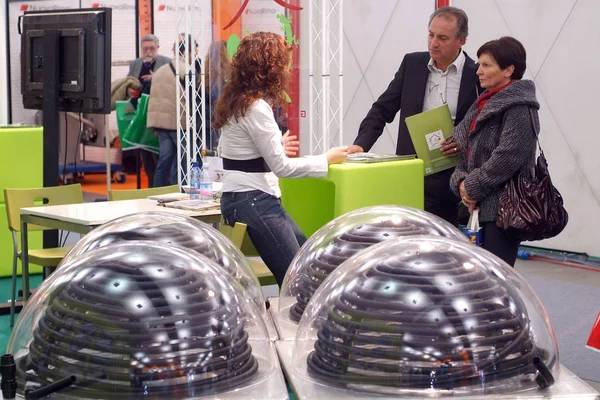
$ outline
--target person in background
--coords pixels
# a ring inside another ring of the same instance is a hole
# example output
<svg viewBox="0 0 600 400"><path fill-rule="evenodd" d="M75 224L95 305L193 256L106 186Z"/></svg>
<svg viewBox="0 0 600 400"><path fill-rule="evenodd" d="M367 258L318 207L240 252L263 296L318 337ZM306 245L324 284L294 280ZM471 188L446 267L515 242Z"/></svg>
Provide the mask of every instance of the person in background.
<svg viewBox="0 0 600 400"><path fill-rule="evenodd" d="M158 54L159 44L159 38L152 34L147 34L141 38L141 47L142 57L133 60L130 64L128 75L138 78L142 85L146 84L150 82L155 71L156 71L162 66L171 62L171 59L165 56ZM135 97L135 93L130 93L130 97Z"/></svg>
<svg viewBox="0 0 600 400"><path fill-rule="evenodd" d="M500 229L496 225L499 196L505 185L516 173L523 172L530 176L535 164L536 134L539 130L538 104L534 81L522 79L526 66L526 51L519 41L511 37L503 37L483 44L477 52L479 66L477 72L482 87L486 90L469 109L461 123L453 129L453 137L461 150L457 167L451 177L450 186L453 191L472 212L475 208L479 208L479 221L483 229L483 247L505 261L509 265L514 266L520 242L514 233Z"/></svg>
<svg viewBox="0 0 600 400"><path fill-rule="evenodd" d="M180 35L178 44L173 46L174 56L179 58L179 76L176 75L175 65L171 62L163 66L154 73L148 106L147 127L154 128L159 140L159 150L158 161L154 181L154 187L159 187L178 184L177 167L177 148L178 144L177 131L178 127L177 120L181 117L177 113L177 85L181 83L181 90L185 90L186 58L184 54L188 51L187 61L191 64L189 69L196 74L196 84L200 84L198 64L194 58L191 50L186 49L185 37ZM181 98L180 103L181 110L185 110L186 105ZM186 126L187 121L182 114L181 119L182 126ZM196 42L188 35L188 46Z"/></svg>
<svg viewBox="0 0 600 400"><path fill-rule="evenodd" d="M229 80L231 73L231 59L227 52L227 43L224 39L211 43L209 50L205 57L206 72L205 85L205 92L209 99L205 104L205 114L210 120L207 131L208 142L206 147L212 150L216 150L220 134L219 130L214 128L212 122L214 118L214 107L223 90L225 83Z"/></svg>
<svg viewBox="0 0 600 400"><path fill-rule="evenodd" d="M222 215L225 223L231 226L238 222L247 224L247 232L262 259L275 277L277 283L281 285L289 265L306 238L282 206L278 177L294 178L309 177L324 177L327 173L329 164L343 162L347 154L347 147L333 148L321 155L299 158L288 158L286 146L271 107L283 104L290 76L288 69L291 53L291 49L280 35L266 32L258 32L244 37L233 59L231 77L216 105L214 126L222 131L218 149L223 161L224 171L221 204Z"/></svg>
<svg viewBox="0 0 600 400"><path fill-rule="evenodd" d="M384 93L378 98L360 125L358 135L350 149L350 153L368 151L381 135L386 124L392 122L400 110L400 118L396 154L401 155L414 154L415 150L404 118L448 104L455 125L461 122L467 110L478 96L478 86L475 63L462 49L468 35L468 17L463 10L453 7L441 7L432 14L429 21L428 52L419 52L406 54L394 78ZM459 201L450 190L448 183L453 169L448 169L425 177L424 188L425 210L441 217L454 225L458 225L458 207ZM445 142L441 149L443 154L449 157L457 156L460 150L457 145Z"/></svg>
<svg viewBox="0 0 600 400"><path fill-rule="evenodd" d="M126 90L134 108L137 108L137 102L139 97L143 94L149 94L152 77L154 73L162 66L171 62L170 58L158 54L159 44L159 38L152 34L148 34L141 38L141 51L142 57L133 60L130 64L128 75L139 79L141 86L140 91L130 87ZM155 172L157 165L157 156L155 153L142 149L140 151L143 167L148 178L148 186L153 187Z"/></svg>

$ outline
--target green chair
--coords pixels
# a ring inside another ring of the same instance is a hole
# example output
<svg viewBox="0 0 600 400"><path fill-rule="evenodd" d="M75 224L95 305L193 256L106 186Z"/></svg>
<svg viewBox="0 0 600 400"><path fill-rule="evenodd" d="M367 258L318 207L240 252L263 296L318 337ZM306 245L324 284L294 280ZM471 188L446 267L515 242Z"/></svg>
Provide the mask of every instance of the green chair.
<svg viewBox="0 0 600 400"><path fill-rule="evenodd" d="M13 238L13 258L12 281L11 308L10 326L12 327L14 322L16 295L17 261L22 258L17 232L21 232L20 209L26 207L32 207L38 205L50 206L83 203L82 189L80 184L40 188L24 188L4 189L7 214L8 226ZM28 249L29 263L48 268L57 266L70 249L70 247L58 247L42 249ZM44 230L50 229L34 225L28 225L28 232ZM23 281L29 282L29 271L24 268L22 272Z"/></svg>
<svg viewBox="0 0 600 400"><path fill-rule="evenodd" d="M141 199L146 198L149 196L165 194L181 192L178 185L172 185L170 186L166 186L154 188L141 189L125 190L108 190L108 201L126 200Z"/></svg>
<svg viewBox="0 0 600 400"><path fill-rule="evenodd" d="M221 233L222 233L231 240L236 247L247 257L259 256L246 232L247 224L236 222L232 228L221 221L220 228ZM261 286L265 286L277 284L276 279L263 261L250 258L247 258L248 261Z"/></svg>

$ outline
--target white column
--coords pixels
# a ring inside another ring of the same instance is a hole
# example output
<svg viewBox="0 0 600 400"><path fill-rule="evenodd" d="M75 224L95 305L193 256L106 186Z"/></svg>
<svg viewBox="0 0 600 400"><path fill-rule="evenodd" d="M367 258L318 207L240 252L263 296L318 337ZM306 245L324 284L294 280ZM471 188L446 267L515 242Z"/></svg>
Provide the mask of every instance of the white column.
<svg viewBox="0 0 600 400"><path fill-rule="evenodd" d="M339 49L338 56L338 60L339 72L338 79L339 83L338 90L339 118L338 122L339 130L339 137L338 146L341 146L343 143L343 119L344 115L343 90L343 45L344 41L343 20L343 1L340 0L339 3L338 38Z"/></svg>
<svg viewBox="0 0 600 400"><path fill-rule="evenodd" d="M0 1L0 26L3 28L0 28L0 71L2 71L0 74L0 124L4 124L8 123L8 107L9 103L8 90L8 78L7 74L8 68L7 46L8 40L7 33L5 28L8 23L8 10L6 1Z"/></svg>
<svg viewBox="0 0 600 400"><path fill-rule="evenodd" d="M343 54L342 50L343 42L343 13L341 0L310 0L309 9L310 30L309 35L309 99L310 154L319 154L332 147L343 143L342 123L343 115L343 105L342 101L343 91Z"/></svg>
<svg viewBox="0 0 600 400"><path fill-rule="evenodd" d="M177 75L181 69L185 72L185 79L183 84L177 84L177 113L180 117L178 121L178 136L177 163L179 184L188 183L189 170L193 161L199 160L202 156L202 151L205 147L206 131L207 127L205 121L203 102L207 100L205 90L205 67L201 66L201 74L197 77L195 71L196 60L201 60L212 38L207 36L205 26L207 22L204 18L211 18L211 0L176 0L175 23L177 27L175 36L175 43L179 42L179 35L184 34L182 40L186 50L182 56L184 63L180 63L180 59L176 55L174 61ZM202 142L197 141L197 126L199 122L202 128L199 134ZM202 102L197 101L196 94L199 89ZM200 115L200 119L196 121L196 115Z"/></svg>
<svg viewBox="0 0 600 400"><path fill-rule="evenodd" d="M309 26L308 41L309 50L308 53L309 95L308 114L309 136L309 154L314 154L313 150L314 148L314 133L313 129L314 113L313 107L314 101L314 87L315 83L314 78L314 67L313 50L312 52L314 38L313 33L314 29L313 18L313 1L310 1L308 8L308 17L311 22Z"/></svg>

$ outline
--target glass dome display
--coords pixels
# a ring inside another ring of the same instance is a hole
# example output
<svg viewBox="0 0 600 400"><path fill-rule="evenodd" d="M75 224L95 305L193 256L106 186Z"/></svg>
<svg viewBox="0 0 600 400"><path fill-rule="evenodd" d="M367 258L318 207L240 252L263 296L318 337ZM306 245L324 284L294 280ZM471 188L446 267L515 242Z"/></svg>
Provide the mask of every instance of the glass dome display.
<svg viewBox="0 0 600 400"><path fill-rule="evenodd" d="M175 244L197 252L216 262L241 283L250 297L257 305L263 314L266 314L265 302L259 282L241 251L235 247L231 241L217 230L207 224L189 217L166 212L157 211L132 214L112 220L95 229L79 240L62 261L61 265L67 262L72 258L96 248L120 243L124 241L154 241Z"/></svg>
<svg viewBox="0 0 600 400"><path fill-rule="evenodd" d="M189 399L241 390L264 380L274 373L277 362L261 314L253 302L247 302L244 288L220 266L206 257L179 246L153 242L122 242L74 257L44 281L25 308L14 329L8 351L15 357L18 394L57 382L68 382L67 386L52 395L58 399Z"/></svg>
<svg viewBox="0 0 600 400"><path fill-rule="evenodd" d="M333 272L315 293L308 305L298 328L293 355L294 367L303 379L329 386L342 387L356 391L425 397L503 393L551 386L559 369L558 350L555 336L544 308L525 279L493 254L468 243L430 236L416 236L396 239L375 245L348 260Z"/></svg>
<svg viewBox="0 0 600 400"><path fill-rule="evenodd" d="M342 263L350 257L377 243L399 237L415 235L435 235L463 241L468 240L462 232L446 221L428 212L404 206L375 206L356 210L338 217L317 231L304 245L293 260L285 276L279 301L279 314L283 321L298 323L311 296L327 276Z"/></svg>

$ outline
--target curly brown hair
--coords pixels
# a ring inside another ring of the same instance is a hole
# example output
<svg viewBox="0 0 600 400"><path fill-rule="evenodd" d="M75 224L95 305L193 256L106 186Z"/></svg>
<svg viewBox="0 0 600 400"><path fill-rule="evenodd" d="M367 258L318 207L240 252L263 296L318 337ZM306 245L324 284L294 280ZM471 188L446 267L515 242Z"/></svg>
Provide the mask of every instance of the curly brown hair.
<svg viewBox="0 0 600 400"><path fill-rule="evenodd" d="M263 99L276 105L282 104L285 99L285 92L288 88L289 78L288 66L290 61L291 49L280 35L268 32L259 32L248 35L244 38L233 58L230 82L226 83L222 94L217 102L213 124L216 130L227 124L232 117L236 120L240 117L245 115L249 107L258 99Z"/></svg>

